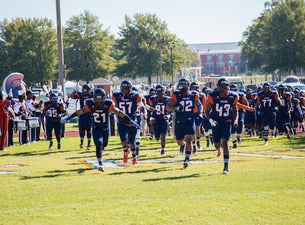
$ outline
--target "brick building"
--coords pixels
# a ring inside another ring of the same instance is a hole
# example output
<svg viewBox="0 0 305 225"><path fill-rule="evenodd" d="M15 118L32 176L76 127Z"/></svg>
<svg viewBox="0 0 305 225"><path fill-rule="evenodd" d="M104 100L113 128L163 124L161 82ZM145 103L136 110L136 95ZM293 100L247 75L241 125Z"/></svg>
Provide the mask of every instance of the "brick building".
<svg viewBox="0 0 305 225"><path fill-rule="evenodd" d="M193 44L188 44L188 48L198 52L200 58L201 64L201 76L206 76L215 74L216 75L236 75L240 73L240 66L241 46L238 46L238 42L228 42L224 43L215 43Z"/></svg>

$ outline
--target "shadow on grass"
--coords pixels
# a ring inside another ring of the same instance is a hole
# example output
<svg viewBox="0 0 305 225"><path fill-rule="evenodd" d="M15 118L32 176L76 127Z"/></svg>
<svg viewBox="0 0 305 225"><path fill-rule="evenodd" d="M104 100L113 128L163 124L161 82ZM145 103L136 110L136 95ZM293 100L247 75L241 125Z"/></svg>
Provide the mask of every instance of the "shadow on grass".
<svg viewBox="0 0 305 225"><path fill-rule="evenodd" d="M111 175L116 175L129 174L133 174L148 173L157 173L171 170L173 170L168 168L170 167L160 167L162 168L157 168L144 170L128 171L123 171L111 173L108 174Z"/></svg>
<svg viewBox="0 0 305 225"><path fill-rule="evenodd" d="M48 179L49 178L57 178L57 177L65 175L67 173L74 173L81 174L87 171L91 171L93 169L89 168L79 168L81 169L65 170L59 170L49 171L47 175L35 176L24 176L19 179L21 180L38 179L44 178Z"/></svg>
<svg viewBox="0 0 305 225"><path fill-rule="evenodd" d="M60 150L54 149L56 150L39 151L27 152L17 152L17 153L15 152L11 154L7 153L9 154L5 154L2 156L15 156L19 157L36 156L42 156L54 154L70 152L73 150Z"/></svg>
<svg viewBox="0 0 305 225"><path fill-rule="evenodd" d="M284 144L287 145L293 149L297 150L298 149L304 149L305 147L305 140L304 136L295 136L289 139L284 139Z"/></svg>
<svg viewBox="0 0 305 225"><path fill-rule="evenodd" d="M82 159L87 158L93 158L93 156L91 155L86 156L82 155L83 156L72 157L68 157L64 159L69 160Z"/></svg>
<svg viewBox="0 0 305 225"><path fill-rule="evenodd" d="M61 174L52 174L50 175L36 176L24 176L19 179L21 180L25 180L34 179L49 178L55 178L61 176Z"/></svg>
<svg viewBox="0 0 305 225"><path fill-rule="evenodd" d="M169 177L159 178L143 179L143 182L152 182L164 180L178 180L182 179L197 178L202 176L199 174L193 174L191 175L179 176Z"/></svg>
<svg viewBox="0 0 305 225"><path fill-rule="evenodd" d="M64 174L67 173L74 173L81 174L87 171L92 171L92 168L77 168L79 169L64 170L59 170L49 171L48 173Z"/></svg>

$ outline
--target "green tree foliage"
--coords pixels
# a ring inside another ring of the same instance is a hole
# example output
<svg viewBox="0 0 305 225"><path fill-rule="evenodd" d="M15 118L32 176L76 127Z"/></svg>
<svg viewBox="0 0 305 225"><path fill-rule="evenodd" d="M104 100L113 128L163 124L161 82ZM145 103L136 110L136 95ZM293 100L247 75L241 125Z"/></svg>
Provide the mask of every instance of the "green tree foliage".
<svg viewBox="0 0 305 225"><path fill-rule="evenodd" d="M5 76L12 72L22 72L25 76L24 81L29 85L45 83L53 78L56 72L57 58L57 50L56 33L54 29L52 21L45 19L22 19L18 18L11 21L5 20L1 23L1 33L0 42L1 54L0 58L4 59L1 64L2 69L1 73ZM7 65L3 65L4 62Z"/></svg>
<svg viewBox="0 0 305 225"><path fill-rule="evenodd" d="M117 40L117 49L121 49L117 53L117 58L119 63L115 74L120 77L130 77L134 78L139 77L148 77L148 83L151 84L151 78L154 76L158 76L161 72L165 75L172 75L172 65L174 70L181 67L184 62L186 57L184 53L185 49L185 43L177 38L175 35L169 33L166 23L158 19L155 14L135 14L133 18L125 16L125 23L120 28L120 39Z"/></svg>
<svg viewBox="0 0 305 225"><path fill-rule="evenodd" d="M102 29L102 24L99 23L98 18L87 11L68 20L64 33L64 41L65 63L67 66L67 78L70 80L84 80L88 82L94 78L105 77L111 73L115 69L116 61L111 56L111 52L114 41L113 35L112 37L107 30Z"/></svg>
<svg viewBox="0 0 305 225"><path fill-rule="evenodd" d="M305 32L305 3L301 0L273 0L273 1L265 3L265 10L258 19L254 20L253 24L247 28L243 35L243 40L241 44L243 47L242 54L244 59L247 60L249 67L254 69L261 68L267 72L272 72L278 69L283 71L296 73L297 69L305 65Z"/></svg>

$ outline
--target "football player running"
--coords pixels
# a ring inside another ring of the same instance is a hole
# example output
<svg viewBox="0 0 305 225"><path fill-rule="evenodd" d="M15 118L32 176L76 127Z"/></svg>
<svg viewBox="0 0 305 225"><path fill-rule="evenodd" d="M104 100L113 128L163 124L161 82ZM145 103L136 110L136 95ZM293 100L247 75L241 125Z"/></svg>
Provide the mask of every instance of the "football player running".
<svg viewBox="0 0 305 225"><path fill-rule="evenodd" d="M130 121L130 118L123 112L115 106L111 99L106 99L106 94L103 88L99 88L94 90L93 99L87 99L84 104L84 107L80 109L64 120L67 121L76 116L80 116L86 113L91 113L93 117L92 126L92 134L95 146L96 146L96 155L99 166L99 171L104 172L103 160L102 158L103 152L105 148L108 144L109 134L109 122L110 112L112 112L120 117Z"/></svg>
<svg viewBox="0 0 305 225"><path fill-rule="evenodd" d="M61 149L61 132L62 124L61 122L62 114L65 113L64 106L63 104L58 102L58 98L56 94L55 93L51 93L49 97L49 101L45 102L43 108L42 112L46 119L45 120L46 133L47 139L49 142L49 150L51 150L53 146L52 134L53 128L57 142L57 149Z"/></svg>
<svg viewBox="0 0 305 225"><path fill-rule="evenodd" d="M185 157L183 165L184 169L188 167L189 162L192 151L192 143L195 133L195 125L194 121L195 119L194 108L197 107L200 111L202 108L201 103L199 99L199 95L197 91L190 91L190 83L186 78L181 78L178 83L178 89L172 93L171 98L166 107L167 112L171 112L176 111L176 115L174 123L175 123L174 130L177 144L180 146L180 153L183 153L185 148Z"/></svg>
<svg viewBox="0 0 305 225"><path fill-rule="evenodd" d="M217 151L218 158L221 154L220 148L224 149L223 150L223 154L224 164L223 174L228 174L229 155L229 151L228 142L229 141L233 122L234 128L238 127L238 113L237 104L239 99L237 92L230 91L229 82L226 78L220 78L217 82L217 88L213 91L208 94L207 99L207 104L205 112L207 118L210 122L212 126L212 130L214 145Z"/></svg>
<svg viewBox="0 0 305 225"><path fill-rule="evenodd" d="M277 106L283 104L280 99L279 96L278 92L275 90L271 90L271 85L267 82L266 81L263 85L263 89L262 91L258 93L257 100L257 108L259 108L261 112L261 117L263 125L263 138L265 143L263 144L267 145L268 143L268 133L269 129L272 130L272 135L273 137L276 133L276 122Z"/></svg>
<svg viewBox="0 0 305 225"><path fill-rule="evenodd" d="M156 92L156 96L151 97L148 101L148 110L153 112L150 119L149 123L153 125L154 134L155 138L157 141L161 140L161 155L165 155L166 136L168 132L169 119L170 115L166 110L166 106L170 99L169 97L165 96L165 90L163 86L159 84L155 87Z"/></svg>
<svg viewBox="0 0 305 225"><path fill-rule="evenodd" d="M132 91L132 83L128 80L123 80L120 87L120 92L113 93L112 97L113 103L114 101L115 106L125 113L130 119L125 119L128 117L118 117L117 127L124 153L123 154L123 162L128 163L129 147L132 153L132 164L135 165L137 164L137 157L135 147L135 140L137 129L140 129L140 126L134 122L136 115L137 108L142 108L144 106L141 95L136 91Z"/></svg>

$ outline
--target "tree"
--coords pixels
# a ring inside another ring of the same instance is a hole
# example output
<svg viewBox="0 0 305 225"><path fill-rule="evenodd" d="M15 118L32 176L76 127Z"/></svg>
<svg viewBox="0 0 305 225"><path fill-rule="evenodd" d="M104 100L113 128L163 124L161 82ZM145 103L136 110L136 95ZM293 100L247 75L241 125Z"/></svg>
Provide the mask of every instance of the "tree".
<svg viewBox="0 0 305 225"><path fill-rule="evenodd" d="M263 66L264 60L264 53L263 51L264 47L262 33L263 26L262 21L263 15L255 20L254 21L252 25L248 27L246 31L243 34L243 38L244 40L239 43L239 44L243 46L242 51L242 57L243 61L242 63L252 69L258 70Z"/></svg>
<svg viewBox="0 0 305 225"><path fill-rule="evenodd" d="M278 69L282 71L291 71L295 74L298 68L301 68L305 63L305 58L304 54L305 48L305 3L301 0L279 0L277 1L266 2L265 6L265 10L258 19L254 20L254 22L243 35L243 40L240 44L243 46L242 53L243 58L247 61L249 66L253 68L262 68L267 72L272 72Z"/></svg>
<svg viewBox="0 0 305 225"><path fill-rule="evenodd" d="M119 63L115 74L120 77L130 77L134 78L139 77L148 77L148 84L151 85L152 77L155 76L161 76L163 72L167 75L172 75L172 69L180 68L184 61L185 57L183 51L185 44L182 40L180 40L174 35L169 33L166 23L157 18L156 14L135 14L133 18L125 16L125 24L121 25L119 33L120 37L117 42L116 48L120 49L117 56ZM170 43L174 45L169 46Z"/></svg>
<svg viewBox="0 0 305 225"><path fill-rule="evenodd" d="M22 19L18 18L11 21L5 20L1 23L1 48L5 50L5 52L0 54L6 58L6 70L1 72L8 74L12 72L22 72L25 76L24 80L28 85L45 83L54 78L56 71L57 57L56 59L57 50L56 33L53 27L53 23L47 19Z"/></svg>
<svg viewBox="0 0 305 225"><path fill-rule="evenodd" d="M103 29L96 16L92 15L89 11L85 11L85 12L68 20L64 33L64 42L65 62L67 66L67 77L71 80L84 80L88 83L92 79L100 77L106 77L115 69L116 63L115 59L111 55L111 49L115 40L112 35L110 35L108 31Z"/></svg>

